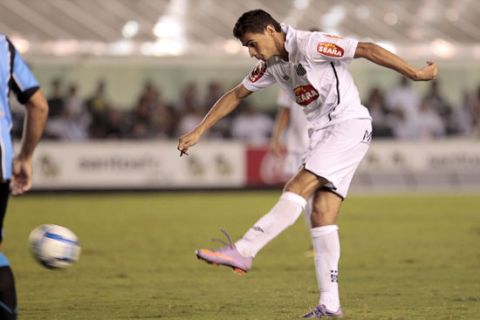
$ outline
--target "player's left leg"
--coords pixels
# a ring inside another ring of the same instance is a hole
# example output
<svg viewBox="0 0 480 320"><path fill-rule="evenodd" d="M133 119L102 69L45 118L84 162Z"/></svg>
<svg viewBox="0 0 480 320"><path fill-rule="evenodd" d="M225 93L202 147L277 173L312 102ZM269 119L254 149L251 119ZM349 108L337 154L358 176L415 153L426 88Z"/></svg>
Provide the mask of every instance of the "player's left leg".
<svg viewBox="0 0 480 320"><path fill-rule="evenodd" d="M338 234L337 220L342 202L346 196L355 171L368 150L371 134L371 121L362 119L352 119L338 124L319 132L313 139L318 141L317 147L312 150L306 160L305 168L329 181L323 188L317 190L314 196L311 233L315 256L315 264L317 280L320 292L320 300L318 305L310 312L304 315L305 318L338 317L343 315L340 305L338 290L338 264L340 256L340 244Z"/></svg>
<svg viewBox="0 0 480 320"><path fill-rule="evenodd" d="M15 285L14 281L14 277L8 260L1 250L1 246L3 233L3 221L7 206L9 194L9 182L2 182L0 185L0 320L12 320L16 319L16 313L17 306Z"/></svg>
<svg viewBox="0 0 480 320"><path fill-rule="evenodd" d="M322 189L315 193L313 204L311 235L314 249L316 276L320 294L320 298L318 306L312 311L303 316L309 318L315 318L321 316L342 316L342 311L340 305L338 286L338 264L340 256L340 246L338 232L337 220L343 199L335 193Z"/></svg>

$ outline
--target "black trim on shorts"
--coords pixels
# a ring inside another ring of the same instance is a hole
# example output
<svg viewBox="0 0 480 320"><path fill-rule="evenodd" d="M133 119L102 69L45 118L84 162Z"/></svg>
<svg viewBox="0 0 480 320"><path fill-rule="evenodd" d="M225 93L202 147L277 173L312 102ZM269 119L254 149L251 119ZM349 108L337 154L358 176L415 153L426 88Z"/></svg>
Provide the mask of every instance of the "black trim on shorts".
<svg viewBox="0 0 480 320"><path fill-rule="evenodd" d="M322 191L328 192L332 193L336 195L343 201L345 200L345 198L337 192L330 187L326 186L322 186L320 189Z"/></svg>
<svg viewBox="0 0 480 320"><path fill-rule="evenodd" d="M308 172L314 175L318 178L321 178L329 182L330 185L326 184L321 186L318 190L329 192L334 194L341 198L342 201L346 200L345 199L344 197L334 190L336 190L336 188L329 180L322 176L318 175L310 170L308 169L304 166L303 169Z"/></svg>
<svg viewBox="0 0 480 320"><path fill-rule="evenodd" d="M333 62L330 62L330 64L333 70L335 76L336 82L337 100L337 106L340 104L340 99L339 84L339 80L337 72ZM336 107L334 107L332 111L328 114L329 121L331 121L332 120L331 113L336 110L335 109Z"/></svg>

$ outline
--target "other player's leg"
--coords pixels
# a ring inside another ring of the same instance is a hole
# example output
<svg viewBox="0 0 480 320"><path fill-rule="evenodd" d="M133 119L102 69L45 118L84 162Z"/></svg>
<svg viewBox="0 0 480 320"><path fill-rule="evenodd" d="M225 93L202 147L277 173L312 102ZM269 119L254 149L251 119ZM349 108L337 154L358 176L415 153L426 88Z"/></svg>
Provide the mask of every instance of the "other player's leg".
<svg viewBox="0 0 480 320"><path fill-rule="evenodd" d="M3 181L0 185L0 320L12 320L16 319L17 309L16 294L14 278L8 259L1 250L1 246L3 233L3 222L7 206L9 194L9 183Z"/></svg>
<svg viewBox="0 0 480 320"><path fill-rule="evenodd" d="M17 307L16 302L16 296L14 280L13 274L8 261L5 255L0 251L0 320L12 320L16 319L16 311Z"/></svg>

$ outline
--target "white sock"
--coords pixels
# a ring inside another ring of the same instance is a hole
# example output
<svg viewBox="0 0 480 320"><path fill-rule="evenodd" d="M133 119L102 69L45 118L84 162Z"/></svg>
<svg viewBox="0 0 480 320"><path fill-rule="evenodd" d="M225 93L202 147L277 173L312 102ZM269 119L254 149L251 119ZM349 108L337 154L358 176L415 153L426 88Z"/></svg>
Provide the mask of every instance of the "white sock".
<svg viewBox="0 0 480 320"><path fill-rule="evenodd" d="M315 262L317 281L320 292L320 299L319 304L324 304L328 310L333 312L337 311L340 306L338 287L338 263L340 256L340 246L338 234L338 225L328 225L326 226L312 228L311 233L315 255Z"/></svg>
<svg viewBox="0 0 480 320"><path fill-rule="evenodd" d="M297 194L290 192L284 192L281 196L279 200L272 209L252 226L241 239L234 244L241 255L247 257L253 257L270 241L284 230L295 222L306 205L306 200Z"/></svg>

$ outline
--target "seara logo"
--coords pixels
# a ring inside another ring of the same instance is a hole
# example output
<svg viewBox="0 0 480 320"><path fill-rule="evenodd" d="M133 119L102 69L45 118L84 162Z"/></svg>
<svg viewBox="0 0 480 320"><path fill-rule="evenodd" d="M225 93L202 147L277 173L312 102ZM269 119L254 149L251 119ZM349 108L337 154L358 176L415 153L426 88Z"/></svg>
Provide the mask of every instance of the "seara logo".
<svg viewBox="0 0 480 320"><path fill-rule="evenodd" d="M249 76L249 80L254 83L257 81L265 74L267 67L266 63L262 61L261 61L259 62L258 62L254 69Z"/></svg>
<svg viewBox="0 0 480 320"><path fill-rule="evenodd" d="M334 57L338 58L343 56L344 54L344 49L340 47L333 43L325 42L319 42L317 46L317 51L322 55L330 57Z"/></svg>
<svg viewBox="0 0 480 320"><path fill-rule="evenodd" d="M302 106L306 106L315 100L319 97L319 93L318 92L313 86L309 84L309 85L300 86L295 88L294 91L296 98L296 103Z"/></svg>

